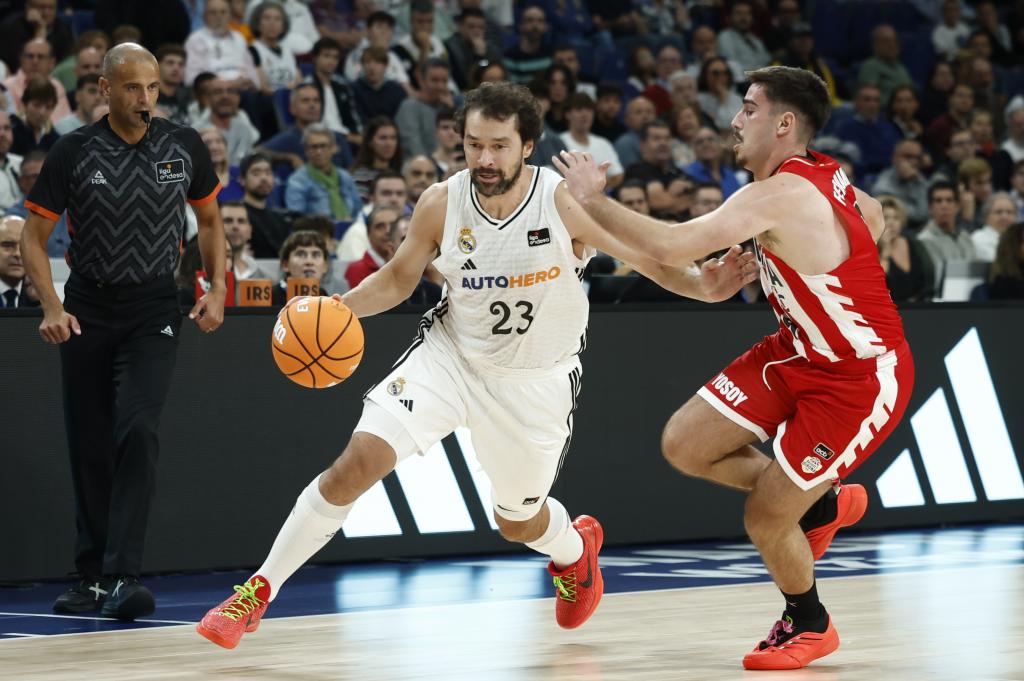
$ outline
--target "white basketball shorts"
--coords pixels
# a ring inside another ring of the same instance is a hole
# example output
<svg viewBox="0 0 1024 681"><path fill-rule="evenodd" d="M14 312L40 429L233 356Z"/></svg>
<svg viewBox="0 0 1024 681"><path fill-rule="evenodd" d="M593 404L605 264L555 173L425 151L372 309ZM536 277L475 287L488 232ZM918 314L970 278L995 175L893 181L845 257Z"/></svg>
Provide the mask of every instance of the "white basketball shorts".
<svg viewBox="0 0 1024 681"><path fill-rule="evenodd" d="M393 446L399 461L416 452L422 453L460 427L468 427L480 463L491 482L494 511L507 520L524 521L539 513L569 448L575 408L581 384L581 368L578 358L542 372L511 370L504 374L485 373L458 354L443 328L421 323L421 333L384 379L366 393L364 413L355 430L377 435ZM394 419L405 429L402 433Z"/></svg>

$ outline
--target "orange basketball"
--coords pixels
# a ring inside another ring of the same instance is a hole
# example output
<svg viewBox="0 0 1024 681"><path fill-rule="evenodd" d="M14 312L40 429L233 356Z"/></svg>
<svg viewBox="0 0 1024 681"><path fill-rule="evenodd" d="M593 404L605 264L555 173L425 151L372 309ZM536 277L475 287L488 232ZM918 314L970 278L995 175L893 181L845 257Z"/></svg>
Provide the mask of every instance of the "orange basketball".
<svg viewBox="0 0 1024 681"><path fill-rule="evenodd" d="M364 349L364 334L358 318L342 303L330 297L302 297L286 306L279 314L273 330L272 345L274 360L283 374L299 385L312 388L327 388L346 380L358 368Z"/></svg>

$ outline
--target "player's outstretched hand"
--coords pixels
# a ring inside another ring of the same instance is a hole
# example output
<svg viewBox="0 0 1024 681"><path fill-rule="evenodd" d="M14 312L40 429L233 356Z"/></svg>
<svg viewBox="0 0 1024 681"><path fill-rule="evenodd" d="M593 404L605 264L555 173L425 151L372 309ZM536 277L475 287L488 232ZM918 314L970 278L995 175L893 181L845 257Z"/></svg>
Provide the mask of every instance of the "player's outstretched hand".
<svg viewBox="0 0 1024 681"><path fill-rule="evenodd" d="M226 292L222 289L212 289L201 297L189 313L189 318L195 321L200 330L208 333L216 330L223 323Z"/></svg>
<svg viewBox="0 0 1024 681"><path fill-rule="evenodd" d="M711 258L702 264L700 279L701 287L708 302L718 302L729 299L746 284L755 281L758 277L758 267L754 254L750 252L744 252L741 246L735 244L721 258Z"/></svg>
<svg viewBox="0 0 1024 681"><path fill-rule="evenodd" d="M570 194L581 204L585 204L589 200L602 194L606 183L606 173L611 164L607 162L597 165L590 153L575 151L561 151L559 156L553 156L552 161L557 170L565 177Z"/></svg>

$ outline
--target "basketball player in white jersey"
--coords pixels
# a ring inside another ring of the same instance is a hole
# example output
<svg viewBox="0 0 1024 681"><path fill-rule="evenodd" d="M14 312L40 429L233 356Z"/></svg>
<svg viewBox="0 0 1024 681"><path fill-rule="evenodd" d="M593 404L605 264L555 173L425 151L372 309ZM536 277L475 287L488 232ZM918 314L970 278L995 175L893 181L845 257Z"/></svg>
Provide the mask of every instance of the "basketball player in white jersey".
<svg viewBox="0 0 1024 681"><path fill-rule="evenodd" d="M463 135L468 168L423 193L413 214L407 236L391 261L340 299L359 317L382 313L405 300L419 282L426 266L431 263L445 276L445 294L440 303L420 320L417 338L385 377L366 394L363 414L344 453L300 494L263 565L235 594L210 611L196 627L200 634L223 647L234 648L245 631L253 631L286 579L339 531L357 498L409 456L423 452L462 425L469 428L480 463L491 481L494 516L502 536L548 556L556 590L556 621L566 629L581 625L594 612L604 589L597 558L604 536L598 521L585 515L572 522L565 508L548 494L569 447L575 406L581 383L580 353L584 347L589 304L579 279L595 247L624 261L668 289L685 296L710 301L725 300L756 275L756 264L736 246L721 260L685 269L667 268L626 248L599 228L574 201L556 172L524 164L543 128L537 102L522 85L488 84L469 93L457 119Z"/></svg>

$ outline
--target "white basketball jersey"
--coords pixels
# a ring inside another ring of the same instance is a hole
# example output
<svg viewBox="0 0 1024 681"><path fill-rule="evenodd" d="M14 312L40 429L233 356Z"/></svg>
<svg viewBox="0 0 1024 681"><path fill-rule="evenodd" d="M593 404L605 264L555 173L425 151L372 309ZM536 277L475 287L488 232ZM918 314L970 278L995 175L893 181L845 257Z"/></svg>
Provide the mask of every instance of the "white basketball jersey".
<svg viewBox="0 0 1024 681"><path fill-rule="evenodd" d="M462 171L449 178L447 211L439 257L433 263L445 278L445 298L438 306L445 310L440 326L467 360L499 369L542 369L551 367L583 351L590 304L581 284L583 270L594 251L588 247L582 260L575 256L571 238L556 210L554 193L562 178L552 170L525 165L524 175L532 170L531 184L521 204L501 221L486 214L473 189L469 170Z"/></svg>

